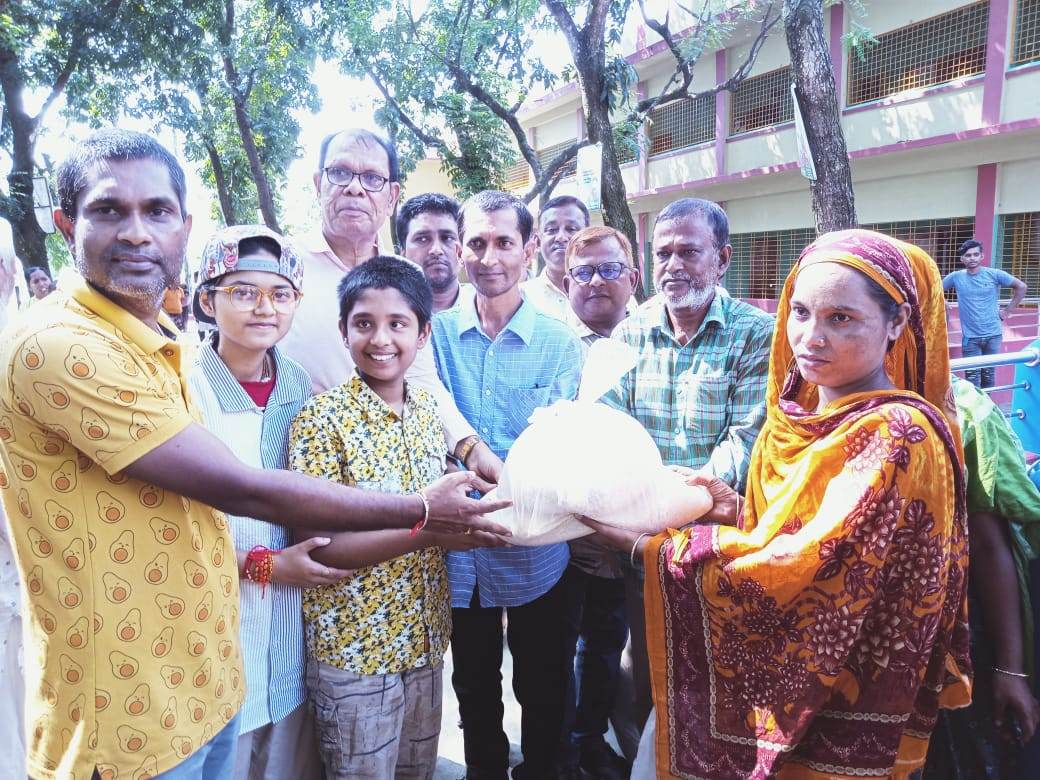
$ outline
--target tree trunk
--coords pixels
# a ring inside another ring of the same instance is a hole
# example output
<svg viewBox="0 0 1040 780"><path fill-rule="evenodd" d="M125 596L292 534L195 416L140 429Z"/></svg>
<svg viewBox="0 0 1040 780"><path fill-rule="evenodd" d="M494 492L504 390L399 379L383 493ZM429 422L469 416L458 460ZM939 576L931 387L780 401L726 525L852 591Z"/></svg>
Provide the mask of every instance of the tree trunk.
<svg viewBox="0 0 1040 780"><path fill-rule="evenodd" d="M243 147L247 157L257 193L259 207L265 223L272 231L281 232L278 224L277 213L269 183L257 150L252 127L244 102L233 89L232 96L235 117Z"/></svg>
<svg viewBox="0 0 1040 780"><path fill-rule="evenodd" d="M636 225L627 202L627 193L617 156L609 115L605 102L587 100L585 110L589 137L591 141L602 145L601 186L601 206L604 223L624 233L629 239L635 256L634 260L638 266L641 255L637 240Z"/></svg>
<svg viewBox="0 0 1040 780"><path fill-rule="evenodd" d="M240 224L234 209L234 203L227 182L222 162L214 145L208 141L205 142L210 163L214 173L214 178L221 210L226 226Z"/></svg>
<svg viewBox="0 0 1040 780"><path fill-rule="evenodd" d="M817 180L810 182L813 209L817 230L821 233L854 227L858 224L856 213L850 162L841 124L834 75L827 42L824 36L823 13L823 0L785 0L785 29L798 101L804 121L805 131L816 169Z"/></svg>
<svg viewBox="0 0 1040 780"><path fill-rule="evenodd" d="M0 49L0 87L3 93L7 118L11 126L12 144L11 150L12 162L11 169L8 175L9 197L3 199L0 214L11 224L14 249L24 267L37 266L43 267L50 273L44 233L37 223L33 206L34 140L35 121L24 109L24 81L16 55L5 47Z"/></svg>
<svg viewBox="0 0 1040 780"><path fill-rule="evenodd" d="M602 144L601 185L601 207L604 223L624 233L628 238L635 254L634 261L639 264L640 251L637 241L636 225L627 202L627 193L618 161L608 107L604 97L608 92L605 71L606 47L604 43L609 5L607 0L593 0L588 6L585 26L579 30L565 6L557 0L546 0L547 6L568 43L578 80L589 141Z"/></svg>

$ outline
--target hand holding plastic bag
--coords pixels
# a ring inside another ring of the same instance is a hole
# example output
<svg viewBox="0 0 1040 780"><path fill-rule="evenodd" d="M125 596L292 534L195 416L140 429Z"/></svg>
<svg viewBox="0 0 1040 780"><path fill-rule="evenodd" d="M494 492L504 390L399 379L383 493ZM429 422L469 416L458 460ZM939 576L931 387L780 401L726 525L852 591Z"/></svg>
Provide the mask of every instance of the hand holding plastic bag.
<svg viewBox="0 0 1040 780"><path fill-rule="evenodd" d="M634 363L634 349L606 339L594 343L587 360L578 401L561 401L533 413L530 424L516 440L507 457L499 486L488 497L509 498L513 506L490 515L486 518L512 530L511 544L542 545L577 538L592 532L575 517L582 515L607 524L638 532L654 533L694 521L711 508L711 497L704 488L688 486L682 476L662 464L658 448L643 427L629 415L596 402Z"/></svg>

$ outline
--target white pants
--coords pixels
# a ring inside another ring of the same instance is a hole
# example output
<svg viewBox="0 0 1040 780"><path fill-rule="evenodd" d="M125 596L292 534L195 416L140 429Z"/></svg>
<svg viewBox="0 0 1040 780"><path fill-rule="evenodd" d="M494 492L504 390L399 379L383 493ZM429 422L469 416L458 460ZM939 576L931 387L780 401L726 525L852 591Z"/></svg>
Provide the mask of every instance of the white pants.
<svg viewBox="0 0 1040 780"><path fill-rule="evenodd" d="M656 706L651 711L642 733L631 773L630 780L655 780L657 776L655 751L656 733Z"/></svg>
<svg viewBox="0 0 1040 780"><path fill-rule="evenodd" d="M27 777L24 705L25 691L23 645L23 629L28 623L23 624L16 569L5 534L5 518L0 509L0 763L5 777Z"/></svg>

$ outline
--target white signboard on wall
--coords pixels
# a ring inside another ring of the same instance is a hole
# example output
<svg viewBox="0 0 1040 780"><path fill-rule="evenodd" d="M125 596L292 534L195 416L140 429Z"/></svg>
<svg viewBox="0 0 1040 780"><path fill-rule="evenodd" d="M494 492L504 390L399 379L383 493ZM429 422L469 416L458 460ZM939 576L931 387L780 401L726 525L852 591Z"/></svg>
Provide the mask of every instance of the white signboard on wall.
<svg viewBox="0 0 1040 780"><path fill-rule="evenodd" d="M33 191L34 211L37 223L44 233L50 234L56 232L53 217L54 206L47 180L45 176L35 176L33 180Z"/></svg>
<svg viewBox="0 0 1040 780"><path fill-rule="evenodd" d="M590 211L597 211L601 209L601 184L602 144L594 144L580 148L577 153L577 169L576 174L577 196L583 201Z"/></svg>
<svg viewBox="0 0 1040 780"><path fill-rule="evenodd" d="M795 128L797 143L799 168L804 178L815 181L817 177L813 156L805 130L804 122L798 101L794 83L791 83L790 88L795 120Z"/></svg>

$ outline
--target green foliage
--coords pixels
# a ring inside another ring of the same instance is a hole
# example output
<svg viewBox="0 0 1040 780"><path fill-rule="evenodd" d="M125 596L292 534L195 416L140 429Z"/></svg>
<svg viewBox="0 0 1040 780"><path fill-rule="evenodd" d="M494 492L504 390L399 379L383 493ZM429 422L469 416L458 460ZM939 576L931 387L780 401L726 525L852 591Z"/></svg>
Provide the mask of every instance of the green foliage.
<svg viewBox="0 0 1040 780"><path fill-rule="evenodd" d="M866 51L871 47L877 44L877 39L869 27L861 21L867 17L867 10L862 0L845 0L845 6L849 16L849 30L841 38L846 51L853 53L861 60L865 57ZM827 0L826 6L834 5L842 0Z"/></svg>
<svg viewBox="0 0 1040 780"><path fill-rule="evenodd" d="M51 273L52 277L56 278L60 270L64 268L72 265L72 258L64 239L59 232L55 232L48 235L45 240L46 249Z"/></svg>
<svg viewBox="0 0 1040 780"><path fill-rule="evenodd" d="M327 8L331 50L343 51L341 66L347 74L373 79L388 99L376 118L399 143L403 160L414 162L433 150L440 154L442 166L460 195L465 196L482 189L501 186L504 172L519 159L510 129L490 108L460 87L460 78L469 78L488 94L489 99L507 108L516 105L535 87L551 88L556 78L532 52L535 34L548 24L537 0L431 0L417 16L408 0L360 0Z"/></svg>
<svg viewBox="0 0 1040 780"><path fill-rule="evenodd" d="M15 59L22 89L64 92L67 115L72 118L92 120L98 124L115 121L120 104L134 89L138 79L155 70L176 71L180 52L189 46L193 36L192 9L199 3L195 0L174 3L146 0L97 2L93 0L22 0L6 4L0 19L0 53ZM6 111L0 139L7 149L12 141L10 120Z"/></svg>
<svg viewBox="0 0 1040 780"><path fill-rule="evenodd" d="M236 0L233 24L229 27L223 1L202 2L193 17L199 38L185 54L180 76L172 80L161 71L150 77L142 98L131 109L183 133L186 158L202 165L202 180L216 193L218 189L218 164L222 174L224 191L230 202L230 214L223 213L218 200L213 203L213 215L226 223L254 222L259 205L257 191L234 112L233 89L242 93L261 163L278 207L285 188L285 171L297 155L299 127L293 112L302 109L316 111L320 104L311 77L316 55L316 34L310 1L272 3L267 0ZM237 78L232 84L223 58L227 53Z"/></svg>

